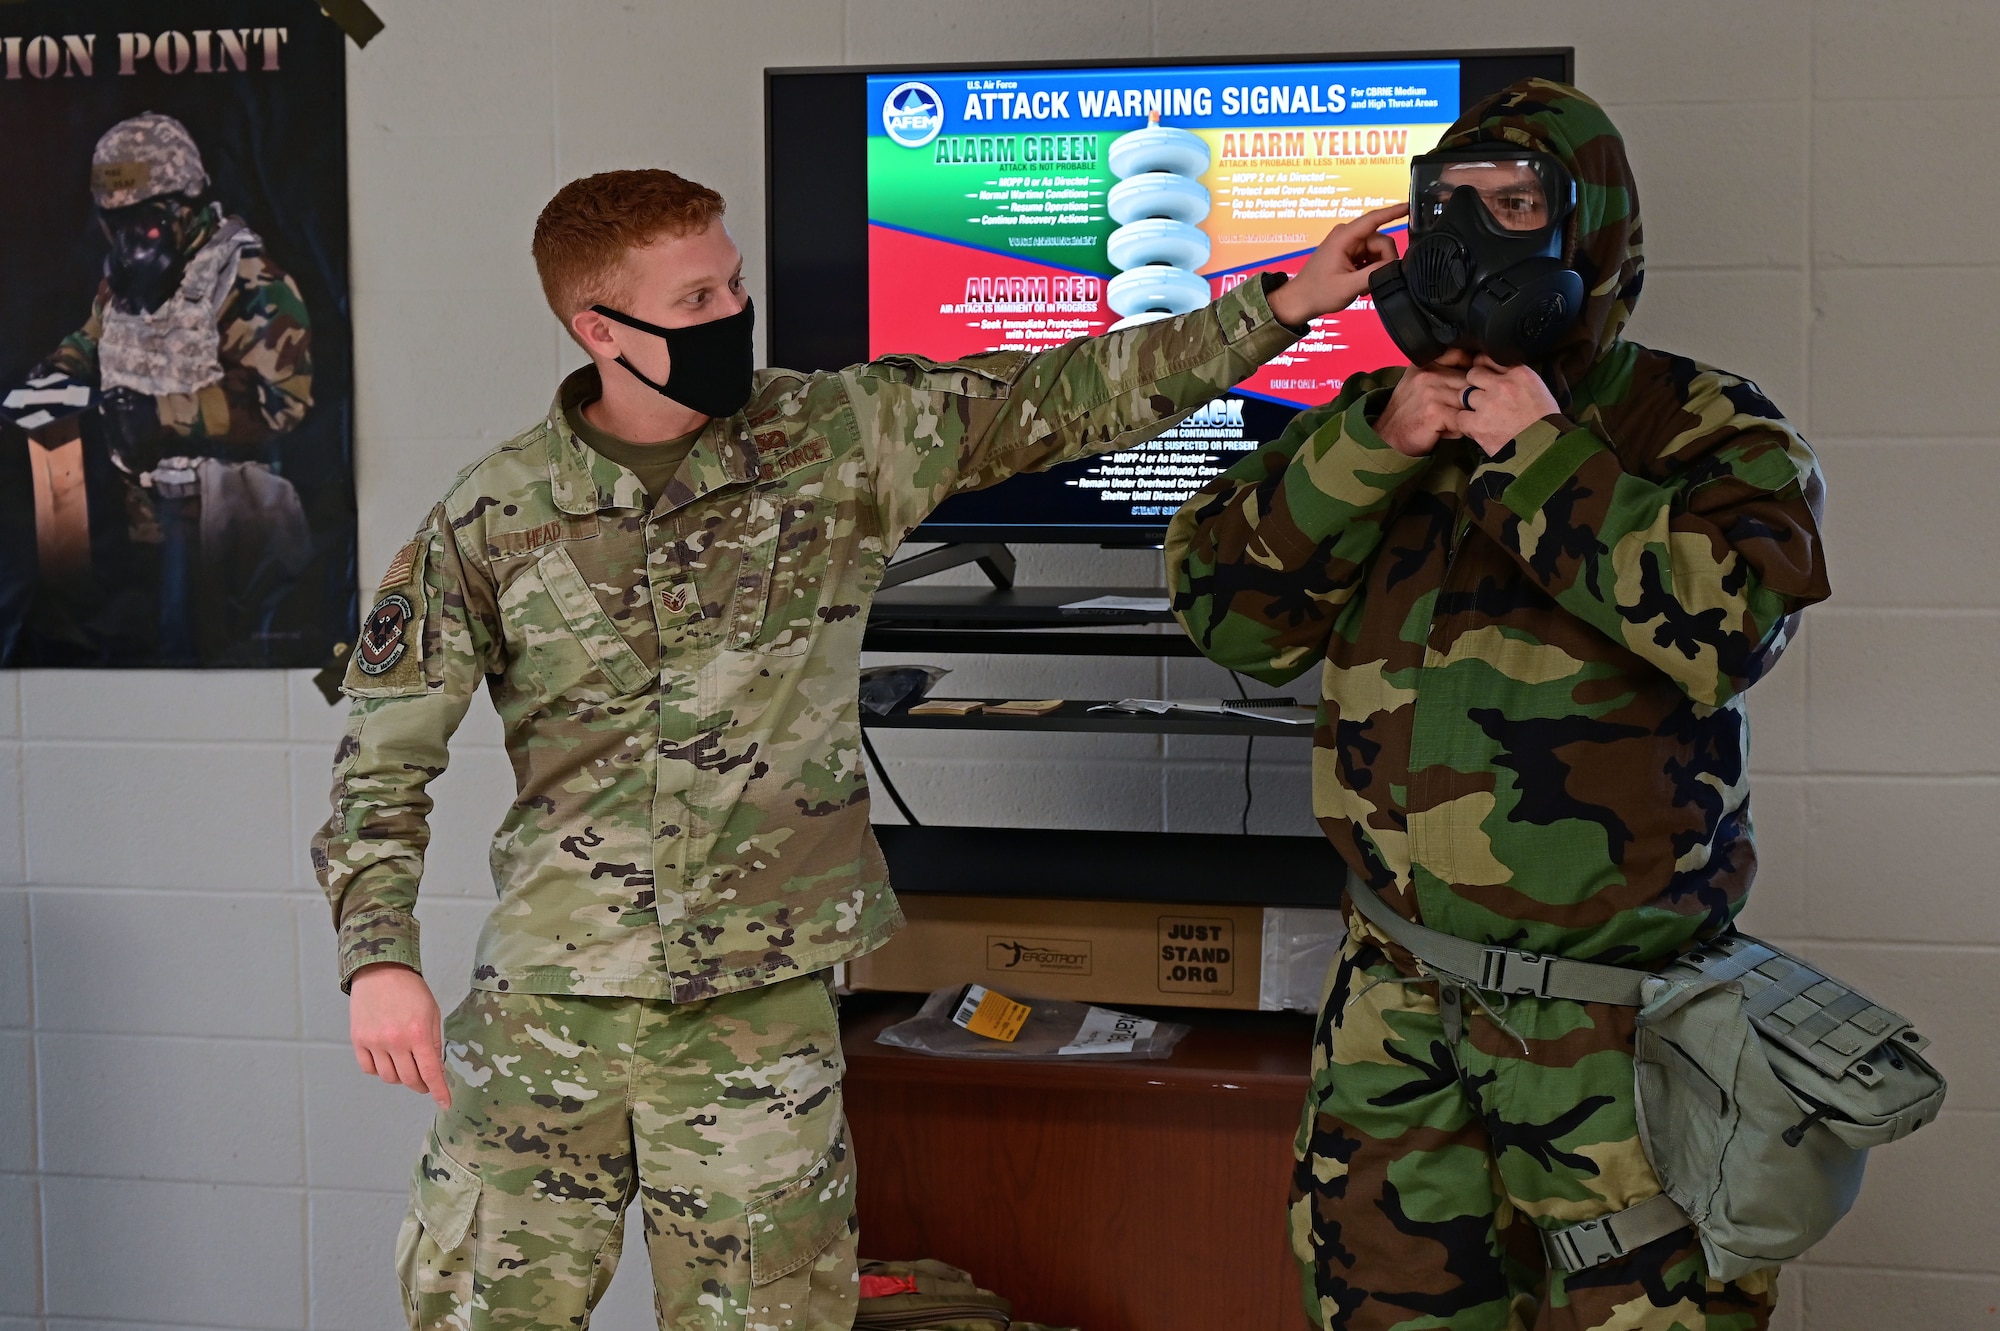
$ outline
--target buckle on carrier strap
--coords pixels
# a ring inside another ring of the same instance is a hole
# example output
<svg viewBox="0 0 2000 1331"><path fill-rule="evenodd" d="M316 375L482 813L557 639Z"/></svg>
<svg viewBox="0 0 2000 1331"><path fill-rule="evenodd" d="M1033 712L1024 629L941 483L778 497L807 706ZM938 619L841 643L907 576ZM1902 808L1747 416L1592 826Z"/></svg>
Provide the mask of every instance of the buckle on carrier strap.
<svg viewBox="0 0 2000 1331"><path fill-rule="evenodd" d="M1624 1256L1643 1245L1691 1225L1688 1215L1668 1195L1662 1193L1635 1206L1588 1221L1541 1233L1544 1250L1551 1267L1571 1274L1598 1266Z"/></svg>
<svg viewBox="0 0 2000 1331"><path fill-rule="evenodd" d="M1615 1236L1611 1226L1600 1221L1588 1221L1559 1231L1545 1232L1543 1236L1545 1250L1552 1266L1571 1273L1596 1267L1623 1255L1624 1249Z"/></svg>
<svg viewBox="0 0 2000 1331"><path fill-rule="evenodd" d="M1477 987L1483 990L1505 994L1548 997L1552 957L1507 948L1489 947L1483 949L1481 972Z"/></svg>

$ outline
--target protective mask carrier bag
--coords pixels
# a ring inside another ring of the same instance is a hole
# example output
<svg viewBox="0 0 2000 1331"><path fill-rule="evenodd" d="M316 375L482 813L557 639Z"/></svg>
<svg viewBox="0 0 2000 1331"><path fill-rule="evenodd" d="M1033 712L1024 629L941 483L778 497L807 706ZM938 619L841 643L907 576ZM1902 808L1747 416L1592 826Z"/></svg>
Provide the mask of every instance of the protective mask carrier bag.
<svg viewBox="0 0 2000 1331"><path fill-rule="evenodd" d="M1565 224L1575 208L1576 188L1568 170L1552 155L1494 142L1482 142L1414 157L1407 253L1376 270L1369 279L1373 302L1391 338L1413 365L1428 365L1453 346L1486 355L1505 366L1533 362L1547 355L1582 316L1584 280L1563 258ZM1512 176L1507 186L1491 183Z"/></svg>
<svg viewBox="0 0 2000 1331"><path fill-rule="evenodd" d="M1638 1007L1635 1058L1639 1138L1665 1192L1622 1212L1541 1234L1550 1265L1567 1273L1598 1266L1690 1224L1697 1230L1712 1277L1727 1280L1798 1257L1828 1233L1857 1199L1868 1150L1908 1135L1937 1117L1946 1094L1945 1079L1920 1055L1929 1042L1902 1017L1782 949L1733 930L1678 957L1656 973L1483 945L1402 919L1371 887L1349 876L1350 897L1368 922L1416 956L1427 977L1481 993L1607 1003Z"/></svg>

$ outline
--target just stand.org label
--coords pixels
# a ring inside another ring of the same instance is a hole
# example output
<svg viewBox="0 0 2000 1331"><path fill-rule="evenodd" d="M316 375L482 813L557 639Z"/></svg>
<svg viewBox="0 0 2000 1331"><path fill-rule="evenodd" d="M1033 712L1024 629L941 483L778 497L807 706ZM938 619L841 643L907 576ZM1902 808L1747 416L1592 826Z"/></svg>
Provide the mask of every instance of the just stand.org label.
<svg viewBox="0 0 2000 1331"><path fill-rule="evenodd" d="M1234 989L1234 955L1233 924L1227 918L1163 916L1158 920L1158 989L1163 993L1230 995Z"/></svg>

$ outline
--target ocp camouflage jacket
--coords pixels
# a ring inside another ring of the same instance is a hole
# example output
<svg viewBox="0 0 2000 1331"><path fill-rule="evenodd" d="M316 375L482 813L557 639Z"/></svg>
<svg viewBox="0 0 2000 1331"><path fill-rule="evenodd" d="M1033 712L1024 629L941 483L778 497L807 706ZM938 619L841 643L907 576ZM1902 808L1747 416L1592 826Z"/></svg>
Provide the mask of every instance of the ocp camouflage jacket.
<svg viewBox="0 0 2000 1331"><path fill-rule="evenodd" d="M1605 962L1647 963L1720 929L1739 911L1755 872L1742 692L1772 668L1805 606L1828 595L1817 525L1822 489L1812 452L1751 381L1618 338L1643 277L1637 202L1621 140L1596 104L1548 84L1476 107L1446 143L1501 138L1561 155L1580 181L1571 244L1589 296L1582 325L1544 372L1563 406L1488 458L1469 440L1444 441L1429 458L1403 456L1372 428L1402 370L1354 376L1331 404L1302 414L1274 445L1245 459L1182 508L1168 534L1169 583L1181 621L1211 658L1275 684L1324 661L1314 763L1315 815L1350 866L1408 917L1465 938Z"/></svg>
<svg viewBox="0 0 2000 1331"><path fill-rule="evenodd" d="M314 860L338 925L342 983L371 961L419 962L415 900L427 841L428 783L445 768L448 741L483 681L501 717L519 791L492 842L498 902L479 941L474 986L502 990L694 1000L806 973L869 951L901 923L873 834L859 744L856 670L868 607L892 550L948 495L1072 458L1134 444L1216 395L1296 339L1270 315L1265 282L1247 282L1203 311L1035 354L995 353L948 365L900 355L837 373L760 372L745 411L710 424L650 512L636 476L585 447L567 426L562 407L597 395L594 370L571 376L545 420L466 471L391 566L356 648L345 689L355 700L336 759L333 815L314 841Z"/></svg>

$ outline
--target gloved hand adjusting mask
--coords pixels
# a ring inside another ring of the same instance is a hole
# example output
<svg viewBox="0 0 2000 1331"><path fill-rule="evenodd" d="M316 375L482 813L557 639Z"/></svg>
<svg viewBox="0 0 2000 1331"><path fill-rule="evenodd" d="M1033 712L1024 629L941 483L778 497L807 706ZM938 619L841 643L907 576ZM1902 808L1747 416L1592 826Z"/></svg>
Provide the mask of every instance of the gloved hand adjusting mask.
<svg viewBox="0 0 2000 1331"><path fill-rule="evenodd" d="M646 386L668 398L712 418L727 418L747 404L752 390L755 365L753 340L754 304L746 299L743 309L733 315L693 325L669 327L650 324L601 304L591 306L591 311L619 323L664 339L671 357L666 381L654 382L620 356L616 363Z"/></svg>
<svg viewBox="0 0 2000 1331"><path fill-rule="evenodd" d="M1412 161L1410 239L1406 255L1374 272L1370 283L1375 305L1391 337L1413 364L1429 364L1450 347L1462 347L1506 365L1527 363L1546 355L1581 317L1584 291L1581 276L1562 259L1565 224L1576 206L1574 179L1555 156L1491 141L1417 156Z"/></svg>

